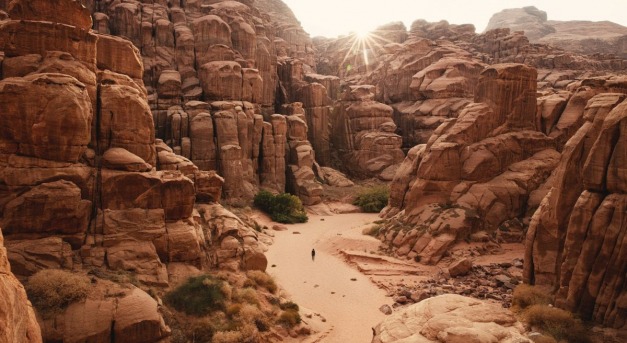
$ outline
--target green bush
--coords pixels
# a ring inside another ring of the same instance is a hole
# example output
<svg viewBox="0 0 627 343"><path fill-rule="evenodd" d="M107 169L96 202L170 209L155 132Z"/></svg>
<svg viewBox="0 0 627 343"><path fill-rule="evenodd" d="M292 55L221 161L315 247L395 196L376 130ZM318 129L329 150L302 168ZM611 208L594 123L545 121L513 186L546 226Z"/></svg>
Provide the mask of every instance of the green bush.
<svg viewBox="0 0 627 343"><path fill-rule="evenodd" d="M289 224L294 223L302 223L307 222L308 218L303 206L299 198L293 195L286 193L275 195L262 189L254 198L254 204L263 211L269 214L273 221Z"/></svg>
<svg viewBox="0 0 627 343"><path fill-rule="evenodd" d="M52 313L66 307L71 303L83 300L87 297L91 283L89 278L83 275L78 275L67 271L55 269L42 270L31 276L26 284L26 289L28 296L34 307L43 313Z"/></svg>
<svg viewBox="0 0 627 343"><path fill-rule="evenodd" d="M389 196L389 189L385 186L375 186L367 189L359 193L353 203L355 205L360 207L364 212L373 213L377 213L381 211L387 205Z"/></svg>
<svg viewBox="0 0 627 343"><path fill-rule="evenodd" d="M574 318L571 312L545 305L533 305L526 309L523 315L526 321L530 326L538 328L543 332L553 337L558 341L564 340L570 343L590 343L591 341L587 330L580 320Z"/></svg>
<svg viewBox="0 0 627 343"><path fill-rule="evenodd" d="M183 284L167 294L165 298L166 303L179 311L184 312L189 315L202 316L216 310L225 310L225 302L226 296L224 293L223 281L215 278L209 275L202 275L204 276L193 277L189 279Z"/></svg>

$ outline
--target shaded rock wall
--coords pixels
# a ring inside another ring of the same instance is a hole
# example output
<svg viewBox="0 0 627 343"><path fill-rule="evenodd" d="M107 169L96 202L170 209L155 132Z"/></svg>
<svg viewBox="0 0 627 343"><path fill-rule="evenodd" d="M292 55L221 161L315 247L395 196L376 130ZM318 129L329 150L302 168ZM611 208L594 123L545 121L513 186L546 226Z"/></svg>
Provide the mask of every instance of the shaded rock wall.
<svg viewBox="0 0 627 343"><path fill-rule="evenodd" d="M41 332L34 313L32 306L27 298L24 288L11 272L3 237L0 230L0 324L3 328L0 332L0 342L5 343L35 343L42 342Z"/></svg>
<svg viewBox="0 0 627 343"><path fill-rule="evenodd" d="M555 181L551 189L532 218L526 241L525 272L525 281L532 284L551 286L555 292L555 304L570 311L580 313L583 317L616 328L624 328L626 324L627 308L622 300L626 297L624 285L627 268L625 255L625 222L626 190L624 182L625 172L624 133L627 111L626 93L604 93L591 98L586 105L583 125L565 145L561 162L552 177Z"/></svg>

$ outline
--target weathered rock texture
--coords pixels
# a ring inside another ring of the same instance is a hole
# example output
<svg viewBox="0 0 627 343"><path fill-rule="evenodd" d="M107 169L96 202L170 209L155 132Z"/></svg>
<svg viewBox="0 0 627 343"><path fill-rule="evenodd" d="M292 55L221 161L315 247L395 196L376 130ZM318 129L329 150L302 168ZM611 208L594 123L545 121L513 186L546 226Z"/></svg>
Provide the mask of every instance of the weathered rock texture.
<svg viewBox="0 0 627 343"><path fill-rule="evenodd" d="M553 174L553 186L532 218L526 242L525 271L525 281L532 284L552 286L555 293L555 305L580 314L584 317L614 328L625 328L627 324L627 305L624 300L627 296L627 291L624 286L627 269L627 259L625 255L627 240L627 196L625 154L627 115L627 95L623 93L604 93L591 98L585 106L584 123L565 146L561 162Z"/></svg>
<svg viewBox="0 0 627 343"><path fill-rule="evenodd" d="M523 31L532 43L548 44L568 51L585 54L614 54L623 58L627 58L627 27L606 21L599 22L583 21L559 21L547 20L547 13L532 6L522 8L506 9L492 16L485 31L501 28L508 28L514 31Z"/></svg>
<svg viewBox="0 0 627 343"><path fill-rule="evenodd" d="M337 150L339 157L344 163L344 167L354 175L365 176L378 176L394 174L388 170L398 167L404 156L401 150L402 138L395 133L396 127L392 119L392 108L382 103L374 101L373 86L363 85L361 86L352 86L346 90L334 108L332 124L332 137L333 148Z"/></svg>
<svg viewBox="0 0 627 343"><path fill-rule="evenodd" d="M285 125L275 125L273 113L282 113L282 105L300 101L305 102L305 121L311 128L307 137L320 152L320 163L329 165L329 134L328 125L329 105L326 88L315 79L305 81L305 73L314 75L315 66L311 41L291 12L281 1L267 0L256 3L245 1L203 1L148 2L135 1L113 2L85 1L93 14L94 22L93 29L101 33L111 34L129 39L139 51L144 70L143 78L156 129L156 136L164 141L174 153L190 160L202 171L216 170L224 180L224 198L230 203L244 203L250 201L260 187L281 193L286 190L285 173L307 178L298 183L309 182L310 178L302 173L292 173L283 158L288 159ZM318 197L296 192L307 203L318 203ZM166 157L159 154L160 163L172 165L171 161L160 162Z"/></svg>
<svg viewBox="0 0 627 343"><path fill-rule="evenodd" d="M500 304L487 302L456 295L442 295L437 297L431 298L410 306L392 314L374 328L374 334L373 343L385 343L402 342L406 343L449 342L532 342L523 336L524 327L509 310L503 308Z"/></svg>
<svg viewBox="0 0 627 343"><path fill-rule="evenodd" d="M34 313L32 306L28 300L23 286L15 277L12 273L7 256L7 251L3 244L4 240L0 230L0 328L0 342L5 343L37 343L42 342L41 332Z"/></svg>
<svg viewBox="0 0 627 343"><path fill-rule="evenodd" d="M536 69L518 64L504 64L490 67L483 71L477 83L474 102L466 106L456 119L449 120L439 127L426 145L419 145L411 149L392 181L389 205L383 212L388 218L394 217L381 231L380 236L399 256L418 257L424 263L436 263L456 240L469 237L479 231L494 232L510 220L525 216L526 204L530 194L544 182L559 160L559 156L551 139L536 129L535 118Z"/></svg>
<svg viewBox="0 0 627 343"><path fill-rule="evenodd" d="M42 269L57 268L95 271L105 273L131 273L145 287L166 287L170 285L170 268L182 264L193 269L216 267L234 269L265 269L264 246L253 229L213 202L220 200L222 189L234 200L251 196L253 186L247 187L246 181L253 180L254 154L260 152L249 142L261 142L263 124L243 102L194 103L192 126L180 109L171 109L170 139L178 142L173 150L154 136L161 128L155 122L142 76L144 71L139 50L127 40L88 30L91 20L90 14L75 0L57 0L48 5L19 0L11 2L8 19L0 22L0 51L4 51L0 84L0 118L5 124L0 132L0 221L4 230L9 258L18 277L27 277ZM159 341L170 335L153 299L142 291L126 291L119 298L103 296L69 308L50 322L44 321L44 339L51 341L105 340L110 341ZM192 157L191 144L182 133L192 130L204 133L196 137L207 141L197 147L222 151L219 156L196 151L199 161L215 165L231 173L222 178L215 171L201 170L187 157ZM175 73L165 73L161 89L170 95L179 80ZM117 3L116 15L124 19L136 3ZM283 158L287 139L284 123L282 134L269 149L278 147ZM14 304L24 315L17 324L27 328L27 309ZM103 27L103 16L95 16L96 27ZM209 216L202 204L215 207ZM124 28L128 33L140 28L132 25ZM276 175L284 175L284 166L276 170ZM213 127L218 127L219 135L210 134ZM18 302L19 296L5 299ZM81 331L93 325L94 331ZM284 187L284 176L277 187Z"/></svg>

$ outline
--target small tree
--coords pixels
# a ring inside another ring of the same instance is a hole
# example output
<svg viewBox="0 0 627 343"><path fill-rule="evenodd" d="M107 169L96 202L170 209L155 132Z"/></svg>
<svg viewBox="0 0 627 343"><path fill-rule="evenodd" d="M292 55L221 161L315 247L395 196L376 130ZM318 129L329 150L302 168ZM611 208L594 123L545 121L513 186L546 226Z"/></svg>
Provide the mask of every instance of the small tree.
<svg viewBox="0 0 627 343"><path fill-rule="evenodd" d="M275 195L262 189L254 198L254 205L270 215L272 219L277 222L290 224L291 223L303 223L309 219L299 198L293 195L286 193Z"/></svg>
<svg viewBox="0 0 627 343"><path fill-rule="evenodd" d="M355 205L360 207L364 212L373 213L377 213L381 211L387 205L389 196L389 189L385 186L375 186L367 189L359 193L353 203Z"/></svg>

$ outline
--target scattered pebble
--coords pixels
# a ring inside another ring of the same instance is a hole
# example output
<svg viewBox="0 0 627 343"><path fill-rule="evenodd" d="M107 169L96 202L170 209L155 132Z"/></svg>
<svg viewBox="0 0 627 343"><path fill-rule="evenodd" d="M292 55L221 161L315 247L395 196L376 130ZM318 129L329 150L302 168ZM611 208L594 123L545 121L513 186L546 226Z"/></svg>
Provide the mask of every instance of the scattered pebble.
<svg viewBox="0 0 627 343"><path fill-rule="evenodd" d="M357 281L357 279L356 278L352 278L349 280L353 281Z"/></svg>
<svg viewBox="0 0 627 343"><path fill-rule="evenodd" d="M294 231L293 234L302 234L298 231Z"/></svg>

